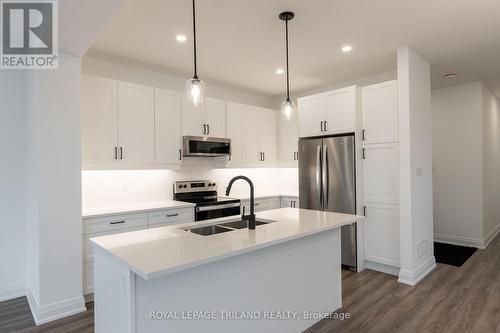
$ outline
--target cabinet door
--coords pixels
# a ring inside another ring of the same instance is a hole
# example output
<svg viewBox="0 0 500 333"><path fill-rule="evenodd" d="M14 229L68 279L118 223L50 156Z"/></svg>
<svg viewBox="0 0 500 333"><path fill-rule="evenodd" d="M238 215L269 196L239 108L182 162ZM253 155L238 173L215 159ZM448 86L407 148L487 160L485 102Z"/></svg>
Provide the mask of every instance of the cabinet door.
<svg viewBox="0 0 500 333"><path fill-rule="evenodd" d="M277 198L271 198L268 200L269 204L269 208L270 210L275 209L279 209L281 205L280 199L279 197Z"/></svg>
<svg viewBox="0 0 500 333"><path fill-rule="evenodd" d="M228 164L239 164L243 163L244 159L244 148L243 144L244 140L244 130L245 110L245 106L238 103L228 102L227 105L226 117L227 137L231 139L231 158L228 162Z"/></svg>
<svg viewBox="0 0 500 333"><path fill-rule="evenodd" d="M326 103L324 94L306 97L299 99L297 109L298 107L299 129L299 136L302 137L314 136L323 134L321 127L321 121L327 120L324 119L326 107Z"/></svg>
<svg viewBox="0 0 500 333"><path fill-rule="evenodd" d="M155 160L157 164L178 164L182 163L181 150L182 145L181 124L181 98L180 93L161 89L155 89Z"/></svg>
<svg viewBox="0 0 500 333"><path fill-rule="evenodd" d="M326 125L326 130L327 134L331 134L355 132L356 128L356 87L349 87L347 88L333 91L326 94L327 112L325 120L327 121Z"/></svg>
<svg viewBox="0 0 500 333"><path fill-rule="evenodd" d="M117 103L117 82L113 80L82 75L81 80L81 110L82 132L82 162L84 166L89 165L103 165L116 163L114 148L118 146Z"/></svg>
<svg viewBox="0 0 500 333"><path fill-rule="evenodd" d="M154 88L123 82L118 82L118 123L119 145L123 150L119 157L121 162L128 164L154 164L154 142L155 138L154 131Z"/></svg>
<svg viewBox="0 0 500 333"><path fill-rule="evenodd" d="M207 124L207 135L213 137L217 137L222 138L226 137L226 123L225 125L226 117L226 102L219 100L210 98L206 98L204 107L205 115L205 124Z"/></svg>
<svg viewBox="0 0 500 333"><path fill-rule="evenodd" d="M245 162L250 164L254 164L261 163L261 153L259 145L259 138L260 127L262 124L262 120L260 119L260 115L259 108L252 106L245 105L245 119L244 142L244 150Z"/></svg>
<svg viewBox="0 0 500 333"><path fill-rule="evenodd" d="M260 114L259 138L258 137L260 150L263 154L264 163L268 164L277 163L277 145L278 147L277 138L277 121L278 115L277 111L269 109L260 109L258 113Z"/></svg>
<svg viewBox="0 0 500 333"><path fill-rule="evenodd" d="M185 94L184 93L181 99L182 101L181 107L182 111L182 136L198 136L205 135L204 128L204 106L203 104L196 107L189 103Z"/></svg>
<svg viewBox="0 0 500 333"><path fill-rule="evenodd" d="M364 202L397 204L399 195L399 184L398 179L399 175L398 156L398 148L397 144L379 144L364 146L363 172L363 188Z"/></svg>
<svg viewBox="0 0 500 333"><path fill-rule="evenodd" d="M292 163L297 164L298 140L298 123L295 110L294 116L292 121L279 120L279 162L286 164Z"/></svg>
<svg viewBox="0 0 500 333"><path fill-rule="evenodd" d="M365 259L371 261L396 267L399 267L400 261L399 213L398 207L389 205L368 205L367 203L365 210L366 215L364 225Z"/></svg>
<svg viewBox="0 0 500 333"><path fill-rule="evenodd" d="M369 86L363 87L362 92L362 126L365 132L365 143L373 143L394 142L398 142L398 104L397 81L395 80Z"/></svg>

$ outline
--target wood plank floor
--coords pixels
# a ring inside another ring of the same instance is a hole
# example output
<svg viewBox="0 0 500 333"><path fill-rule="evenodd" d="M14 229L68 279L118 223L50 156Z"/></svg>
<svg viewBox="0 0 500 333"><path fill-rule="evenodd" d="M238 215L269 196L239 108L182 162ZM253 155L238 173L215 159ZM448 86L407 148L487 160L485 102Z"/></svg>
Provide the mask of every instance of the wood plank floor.
<svg viewBox="0 0 500 333"><path fill-rule="evenodd" d="M306 333L349 332L358 333L382 332L465 333L500 333L500 236L498 236L485 251L478 250L461 268L439 264L437 268L415 287L411 287L397 283L396 278L388 275L368 270L358 274L343 271L343 312L350 312L351 319L342 321L333 319L321 321L307 330ZM35 326L25 297L0 303L0 332L45 332L56 333L77 332L88 333L93 332L93 303L87 303L88 311L44 325Z"/></svg>

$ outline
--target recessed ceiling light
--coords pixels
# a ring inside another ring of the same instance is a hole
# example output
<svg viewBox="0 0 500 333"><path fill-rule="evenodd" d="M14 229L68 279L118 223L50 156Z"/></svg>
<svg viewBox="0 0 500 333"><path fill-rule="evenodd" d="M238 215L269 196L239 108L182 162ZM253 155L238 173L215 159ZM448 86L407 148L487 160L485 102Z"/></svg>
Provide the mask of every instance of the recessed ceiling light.
<svg viewBox="0 0 500 333"><path fill-rule="evenodd" d="M341 47L342 52L347 53L351 51L352 51L352 46L350 45L344 45L343 47L342 45L342 49Z"/></svg>
<svg viewBox="0 0 500 333"><path fill-rule="evenodd" d="M280 68L279 68L277 69L276 70L276 74L280 75L284 73L284 69Z"/></svg>
<svg viewBox="0 0 500 333"><path fill-rule="evenodd" d="M182 34L176 36L176 40L179 42L185 42L187 39L188 38L184 35L180 35Z"/></svg>
<svg viewBox="0 0 500 333"><path fill-rule="evenodd" d="M444 74L442 77L445 79L452 79L456 77L456 73L446 73L448 74Z"/></svg>

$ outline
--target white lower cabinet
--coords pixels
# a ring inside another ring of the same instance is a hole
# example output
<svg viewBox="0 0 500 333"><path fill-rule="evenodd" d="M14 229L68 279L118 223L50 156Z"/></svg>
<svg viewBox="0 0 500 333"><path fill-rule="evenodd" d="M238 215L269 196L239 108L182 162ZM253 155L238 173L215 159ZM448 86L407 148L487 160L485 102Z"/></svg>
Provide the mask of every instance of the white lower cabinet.
<svg viewBox="0 0 500 333"><path fill-rule="evenodd" d="M365 204L364 240L365 244L365 260L380 264L396 267L400 266L400 259L399 214L399 210L397 205L372 204Z"/></svg>
<svg viewBox="0 0 500 333"><path fill-rule="evenodd" d="M190 222L194 221L194 208L190 207L186 208L178 208L159 210L141 213L130 213L83 219L83 237L82 241L83 249L82 248L83 256L83 294L85 295L93 293L93 248L90 239L92 238L133 231L162 226Z"/></svg>
<svg viewBox="0 0 500 333"><path fill-rule="evenodd" d="M287 207L295 208L299 208L299 202L297 197L281 197L281 206L282 208Z"/></svg>

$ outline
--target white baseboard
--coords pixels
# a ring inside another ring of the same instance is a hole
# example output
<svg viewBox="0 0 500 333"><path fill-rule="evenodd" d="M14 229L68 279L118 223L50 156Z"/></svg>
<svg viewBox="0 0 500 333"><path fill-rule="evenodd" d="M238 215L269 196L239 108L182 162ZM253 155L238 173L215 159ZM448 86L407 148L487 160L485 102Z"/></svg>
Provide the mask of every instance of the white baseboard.
<svg viewBox="0 0 500 333"><path fill-rule="evenodd" d="M365 260L365 268L391 275L398 276L400 271L399 267L392 266L371 261Z"/></svg>
<svg viewBox="0 0 500 333"><path fill-rule="evenodd" d="M434 241L440 243L444 243L462 246L480 248L484 248L483 241L482 239L478 238L465 237L439 233L435 233L434 236Z"/></svg>
<svg viewBox="0 0 500 333"><path fill-rule="evenodd" d="M20 297L25 296L26 292L24 283L19 283L21 284L13 284L2 286L0 286L0 302L6 301L9 300Z"/></svg>
<svg viewBox="0 0 500 333"><path fill-rule="evenodd" d="M447 234L437 233L434 234L434 242L444 243L462 246L473 247L484 250L490 243L500 232L500 222L483 238L476 238L459 236Z"/></svg>
<svg viewBox="0 0 500 333"><path fill-rule="evenodd" d="M37 326L45 323L59 319L78 313L86 311L85 302L83 296L78 297L54 303L48 305L40 306L37 301L33 296L29 289L26 294L31 311L35 322Z"/></svg>
<svg viewBox="0 0 500 333"><path fill-rule="evenodd" d="M491 242L500 232L500 223L498 223L488 234L484 239L483 242L483 249L487 249L486 248Z"/></svg>
<svg viewBox="0 0 500 333"><path fill-rule="evenodd" d="M415 286L419 282L436 267L435 257L433 255L425 262L416 269L412 271L405 270L401 269L399 272L398 282L412 286Z"/></svg>

